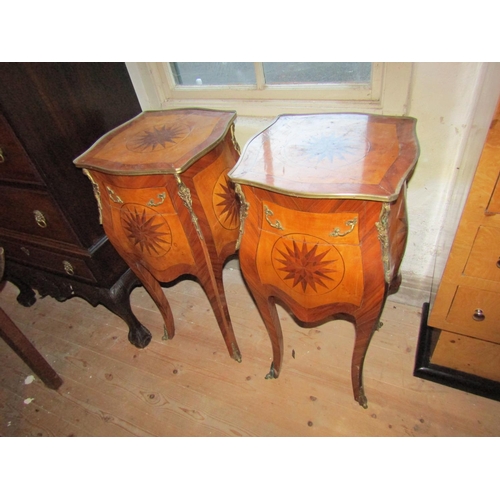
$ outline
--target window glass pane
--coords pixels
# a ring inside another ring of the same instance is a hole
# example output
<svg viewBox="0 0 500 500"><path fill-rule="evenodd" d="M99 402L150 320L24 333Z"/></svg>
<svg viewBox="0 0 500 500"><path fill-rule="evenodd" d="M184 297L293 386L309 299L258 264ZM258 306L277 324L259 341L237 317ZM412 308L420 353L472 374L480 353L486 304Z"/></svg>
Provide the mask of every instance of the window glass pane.
<svg viewBox="0 0 500 500"><path fill-rule="evenodd" d="M170 64L177 85L255 85L256 81L254 67L252 62L176 62Z"/></svg>
<svg viewBox="0 0 500 500"><path fill-rule="evenodd" d="M367 62L313 62L309 63L303 62L263 62L265 78L267 84L298 84L321 83L369 83L371 80L371 63Z"/></svg>

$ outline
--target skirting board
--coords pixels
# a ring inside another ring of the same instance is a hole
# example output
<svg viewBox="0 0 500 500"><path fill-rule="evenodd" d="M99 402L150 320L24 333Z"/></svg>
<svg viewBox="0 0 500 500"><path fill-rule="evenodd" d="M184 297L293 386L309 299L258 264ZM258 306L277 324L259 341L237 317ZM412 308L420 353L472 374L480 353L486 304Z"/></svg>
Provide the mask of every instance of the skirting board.
<svg viewBox="0 0 500 500"><path fill-rule="evenodd" d="M425 302L422 308L422 316L414 370L414 376L420 378L444 385L467 392L494 400L500 401L500 383L481 377L445 367L437 365L431 363L433 334L437 331L427 325L429 310L429 303Z"/></svg>
<svg viewBox="0 0 500 500"><path fill-rule="evenodd" d="M397 293L389 296L387 300L390 301L421 308L422 303L430 301L432 284L432 277L420 276L416 276L409 273L405 273L403 269L402 274L402 282Z"/></svg>

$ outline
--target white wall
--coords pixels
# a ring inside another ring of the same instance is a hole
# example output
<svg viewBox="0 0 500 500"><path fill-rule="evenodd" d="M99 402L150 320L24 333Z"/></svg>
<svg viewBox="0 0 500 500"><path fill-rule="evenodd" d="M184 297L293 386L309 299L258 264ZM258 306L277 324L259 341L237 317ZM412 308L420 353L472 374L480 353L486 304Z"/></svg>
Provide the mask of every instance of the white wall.
<svg viewBox="0 0 500 500"><path fill-rule="evenodd" d="M408 188L408 209L410 228L408 244L402 265L403 285L400 292L393 296L393 300L420 305L429 299L434 275L440 277L465 199L500 92L500 63L413 63L407 107L408 115L417 118L417 132L421 151L419 161ZM269 125L274 118L238 116L236 124L236 137L241 147L254 135ZM149 102L140 91L141 82L134 82L142 103ZM132 80L138 80L133 73L133 64L128 63Z"/></svg>

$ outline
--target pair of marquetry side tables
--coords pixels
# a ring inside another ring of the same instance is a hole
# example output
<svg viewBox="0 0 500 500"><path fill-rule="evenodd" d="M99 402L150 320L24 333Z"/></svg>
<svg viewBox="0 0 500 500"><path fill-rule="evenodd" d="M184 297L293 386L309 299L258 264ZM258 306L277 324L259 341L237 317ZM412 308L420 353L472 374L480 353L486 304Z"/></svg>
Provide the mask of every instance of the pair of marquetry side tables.
<svg viewBox="0 0 500 500"><path fill-rule="evenodd" d="M225 261L239 250L240 269L263 319L271 341L273 360L267 378L278 378L283 363L283 338L275 303L279 300L299 321L315 323L336 318L349 319L356 327L351 369L354 399L367 407L362 380L363 363L371 337L377 328L387 295L397 290L401 279L399 270L407 239L406 184L416 164L419 153L414 118L348 113L279 116L270 126L250 140L241 155L234 134L235 112L191 108L159 111L146 111L107 134L74 161L92 181L104 230L115 248L140 280L160 310L165 324L164 338L174 338L174 319L160 284L187 274L195 276L208 296L231 358L241 362L241 356L231 323L221 275ZM149 339L131 339L136 346L146 346Z"/></svg>

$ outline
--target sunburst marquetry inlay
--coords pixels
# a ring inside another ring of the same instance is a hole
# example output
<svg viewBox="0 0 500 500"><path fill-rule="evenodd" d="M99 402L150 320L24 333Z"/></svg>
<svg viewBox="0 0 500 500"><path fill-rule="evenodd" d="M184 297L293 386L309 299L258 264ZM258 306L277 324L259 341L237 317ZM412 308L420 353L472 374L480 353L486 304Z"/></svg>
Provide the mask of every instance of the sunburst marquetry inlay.
<svg viewBox="0 0 500 500"><path fill-rule="evenodd" d="M134 136L131 140L127 142L127 148L138 153L149 153L157 150L164 149L174 146L184 139L189 133L189 129L187 126L180 123L176 124L165 124L153 127L142 131Z"/></svg>
<svg viewBox="0 0 500 500"><path fill-rule="evenodd" d="M233 185L229 183L225 171L219 177L214 187L213 196L213 203L216 216L221 225L226 229L231 230L239 227L239 216L240 206Z"/></svg>
<svg viewBox="0 0 500 500"><path fill-rule="evenodd" d="M167 253L170 249L172 245L172 233L169 225L163 216L148 208L140 205L125 205L121 212L121 222L125 233L132 245L142 252L146 252L152 256L159 257Z"/></svg>
<svg viewBox="0 0 500 500"><path fill-rule="evenodd" d="M330 291L337 287L343 279L344 271L344 265L342 257L335 247L320 239L308 235L296 234L282 237L276 242L273 248L272 255L274 269L285 284L291 288L304 294L311 293L318 294Z"/></svg>

